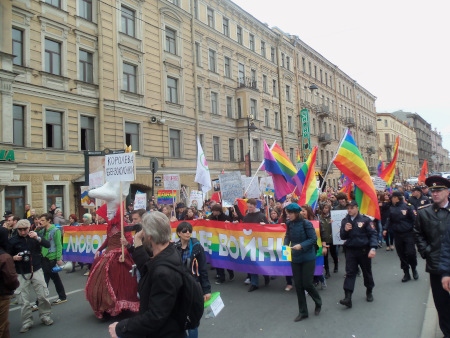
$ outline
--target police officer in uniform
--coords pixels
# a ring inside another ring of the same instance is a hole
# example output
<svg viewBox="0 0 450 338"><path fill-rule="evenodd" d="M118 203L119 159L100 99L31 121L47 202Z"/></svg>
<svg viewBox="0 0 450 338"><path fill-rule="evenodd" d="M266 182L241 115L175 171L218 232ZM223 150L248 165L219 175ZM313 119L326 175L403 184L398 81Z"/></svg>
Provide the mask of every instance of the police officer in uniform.
<svg viewBox="0 0 450 338"><path fill-rule="evenodd" d="M419 186L415 186L412 190L412 195L409 199L408 202L414 206L416 210L420 207L431 203L431 201L428 197L423 195L422 192L422 188Z"/></svg>
<svg viewBox="0 0 450 338"><path fill-rule="evenodd" d="M419 252L422 258L426 259L426 270L429 274L430 278L430 283L434 301L438 314L440 328L445 337L450 337L450 296L448 292L443 289L441 282L441 272L439 268L441 251L441 241L450 227L450 205L448 199L449 195L450 181L440 176L431 176L426 179L425 183L431 191L433 203L418 209L414 229L416 244Z"/></svg>
<svg viewBox="0 0 450 338"><path fill-rule="evenodd" d="M372 291L375 284L373 279L371 265L371 259L375 257L378 244L377 239L377 232L374 223L366 216L360 214L357 202L353 200L349 202L347 207L348 215L341 221L340 235L341 239L346 240L344 244L346 261L346 275L344 283L345 298L339 302L351 309L352 305L352 294L354 289L357 271L360 265L362 272L366 289L366 299L369 303L373 301Z"/></svg>
<svg viewBox="0 0 450 338"><path fill-rule="evenodd" d="M388 230L393 231L397 252L401 263L401 267L404 272L404 276L401 282L407 282L412 279L409 271L411 267L414 280L420 278L416 269L417 265L417 261L414 236L413 230L416 216L416 212L413 206L404 202L402 193L398 191L394 191L391 197L391 204L387 221L384 227L383 235L385 236Z"/></svg>

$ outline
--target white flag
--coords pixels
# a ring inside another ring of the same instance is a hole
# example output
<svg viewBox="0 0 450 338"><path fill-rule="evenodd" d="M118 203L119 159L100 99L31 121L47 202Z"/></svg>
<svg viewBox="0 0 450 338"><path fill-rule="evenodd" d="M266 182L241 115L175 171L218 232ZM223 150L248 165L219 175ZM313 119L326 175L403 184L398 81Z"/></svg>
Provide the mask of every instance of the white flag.
<svg viewBox="0 0 450 338"><path fill-rule="evenodd" d="M202 185L202 191L205 193L211 190L211 181L210 174L207 161L206 160L199 138L197 140L198 149L197 166L197 167L195 179L194 181Z"/></svg>

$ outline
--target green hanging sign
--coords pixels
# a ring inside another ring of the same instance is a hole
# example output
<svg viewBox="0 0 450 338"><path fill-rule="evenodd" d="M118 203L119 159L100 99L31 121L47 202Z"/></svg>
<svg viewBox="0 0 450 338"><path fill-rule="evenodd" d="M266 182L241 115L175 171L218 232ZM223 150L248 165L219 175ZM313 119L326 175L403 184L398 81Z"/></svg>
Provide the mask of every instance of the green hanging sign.
<svg viewBox="0 0 450 338"><path fill-rule="evenodd" d="M14 162L15 160L15 155L14 150L8 150L0 149L0 161L9 161Z"/></svg>
<svg viewBox="0 0 450 338"><path fill-rule="evenodd" d="M302 134L301 137L301 159L303 160L308 157L311 151L310 131L309 110L307 109L302 109L300 112L300 122Z"/></svg>

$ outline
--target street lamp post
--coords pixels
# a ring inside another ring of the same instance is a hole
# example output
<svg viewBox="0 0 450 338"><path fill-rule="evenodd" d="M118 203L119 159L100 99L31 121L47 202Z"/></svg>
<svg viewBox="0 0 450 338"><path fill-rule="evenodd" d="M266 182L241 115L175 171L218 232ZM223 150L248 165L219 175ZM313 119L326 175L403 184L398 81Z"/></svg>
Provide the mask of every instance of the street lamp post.
<svg viewBox="0 0 450 338"><path fill-rule="evenodd" d="M247 121L248 143L248 159L249 177L253 176L252 175L251 162L251 156L250 158L251 152L251 145L250 132L252 131L256 131L258 128L254 125L253 120L253 116L254 115L250 114L248 115L247 116Z"/></svg>

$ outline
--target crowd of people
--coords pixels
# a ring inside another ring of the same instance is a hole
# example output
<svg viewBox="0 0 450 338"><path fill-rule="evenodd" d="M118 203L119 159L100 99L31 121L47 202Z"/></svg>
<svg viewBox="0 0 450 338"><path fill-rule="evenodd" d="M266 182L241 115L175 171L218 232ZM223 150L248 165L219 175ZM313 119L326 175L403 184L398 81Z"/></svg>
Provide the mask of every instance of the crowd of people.
<svg viewBox="0 0 450 338"><path fill-rule="evenodd" d="M139 225L133 238L129 232L123 237L118 226L120 220L108 221L107 241L97 250L87 282L87 296L96 316L100 318L105 314L114 316L124 310L138 312L135 316L113 324L109 328L111 337L128 337L145 336L155 332L155 336L198 337L198 330L194 328L187 331L178 324L174 309L179 306L177 294L182 287L180 278L173 269L156 262L164 260L175 266L184 266L191 272L202 288L205 302L211 297L211 284L208 278L206 258L203 248L192 235L195 230L195 219L201 219L228 222L256 223L261 225L279 224L286 228L284 244L292 248L292 276L286 276L285 292L296 291L299 311L294 320L298 322L309 317L306 295L311 297L315 304L314 314L318 316L323 308L319 288L326 288L327 280L339 271L339 254L345 255L345 277L343 285L344 298L339 301L345 307L352 308L352 296L358 276L362 274L367 303L374 300L375 279L372 273L371 262L380 248L397 253L403 273L402 283L419 279L416 251L426 260L426 271L430 276L430 283L442 331L446 337L450 337L450 228L449 181L439 176L431 176L420 186L397 186L394 191L379 191L378 196L381 218L375 219L361 214L354 197L330 188L320 194L318 206L315 211L308 205L299 205L296 196L289 195L281 202L272 198L246 199L246 212L242 212L238 205L225 209L218 201L206 200L202 208L180 202L175 205L157 205L154 199L150 200L147 209L134 210L133 204L129 204L124 213L124 224ZM68 301L59 274L52 271L53 266L62 265L61 230L54 224L72 226L104 223L107 216L101 210L83 215L80 224L76 215L71 213L68 221L64 220L61 210L53 204L49 212L38 216L28 204L23 218L5 212L0 234L0 261L4 260L8 281L0 292L8 297L14 294L21 304L22 332L27 332L33 325L32 311L38 311L41 323L52 326L51 307ZM314 276L317 247L317 236L310 220L319 221L324 261L323 275ZM346 215L341 221L340 238L346 242L341 246L333 243L332 210L346 210ZM108 268L121 258L127 262L121 275L126 276L127 281L108 275ZM234 271L216 267L215 285L224 283L235 279ZM244 282L249 285L249 293L259 289L259 275L248 274ZM50 279L54 282L59 298L50 304L47 287ZM170 221L181 221L176 230L179 241L173 244L170 239ZM1 319L0 329L8 330L8 320ZM137 276L128 274L128 270L135 262ZM124 284L135 286L126 294L122 294ZM270 284L271 275L264 277L264 285ZM122 257L121 246L126 248L126 256Z"/></svg>

